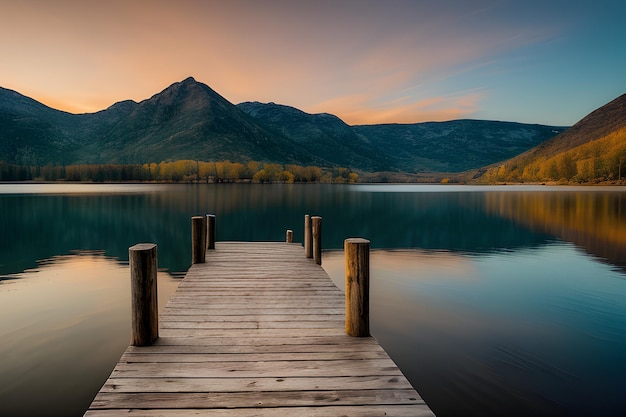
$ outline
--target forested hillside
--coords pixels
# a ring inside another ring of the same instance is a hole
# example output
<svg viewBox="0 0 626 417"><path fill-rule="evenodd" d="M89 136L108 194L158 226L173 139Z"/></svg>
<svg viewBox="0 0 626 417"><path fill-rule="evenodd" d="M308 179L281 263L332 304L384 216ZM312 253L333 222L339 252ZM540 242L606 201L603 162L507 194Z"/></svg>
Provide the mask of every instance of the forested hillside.
<svg viewBox="0 0 626 417"><path fill-rule="evenodd" d="M615 181L620 182L626 177L626 93L591 113L566 132L517 157L496 166L488 167L479 179L484 182L543 182L550 181L563 182L594 183Z"/></svg>

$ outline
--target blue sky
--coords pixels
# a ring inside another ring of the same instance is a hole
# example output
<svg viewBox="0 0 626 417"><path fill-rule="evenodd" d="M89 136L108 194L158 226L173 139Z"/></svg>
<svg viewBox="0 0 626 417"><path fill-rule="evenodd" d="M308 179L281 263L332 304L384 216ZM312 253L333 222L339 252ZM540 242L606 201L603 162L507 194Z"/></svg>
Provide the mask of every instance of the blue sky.
<svg viewBox="0 0 626 417"><path fill-rule="evenodd" d="M251 1L147 0L94 2L71 0L0 0L0 55L0 85L37 99L52 107L76 113L98 111L126 98L140 101L189 76L208 85L234 104L244 101L273 102L293 106L310 113L326 112L336 114L349 124L402 123L469 118L560 125L570 125L626 91L626 1L499 0L383 0Z"/></svg>

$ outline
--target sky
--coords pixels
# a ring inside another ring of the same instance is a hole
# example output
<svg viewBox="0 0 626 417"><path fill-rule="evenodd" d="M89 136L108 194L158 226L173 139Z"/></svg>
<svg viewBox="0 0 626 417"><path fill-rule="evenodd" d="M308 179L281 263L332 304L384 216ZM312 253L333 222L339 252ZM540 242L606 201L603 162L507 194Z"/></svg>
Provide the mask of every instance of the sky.
<svg viewBox="0 0 626 417"><path fill-rule="evenodd" d="M274 102L299 108L307 113L333 113L349 124L411 123L469 118L570 126L597 108L626 92L626 0L377 0L245 0L99 0L0 0L0 86L16 91L57 109L75 113L96 112L128 98L139 102L192 75L234 104L246 101Z"/></svg>

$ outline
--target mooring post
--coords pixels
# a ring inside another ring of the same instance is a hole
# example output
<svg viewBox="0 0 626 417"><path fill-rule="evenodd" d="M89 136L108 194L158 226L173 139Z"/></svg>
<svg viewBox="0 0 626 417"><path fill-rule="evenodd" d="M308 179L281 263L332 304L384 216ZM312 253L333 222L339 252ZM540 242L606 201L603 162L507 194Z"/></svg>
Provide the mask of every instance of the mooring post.
<svg viewBox="0 0 626 417"><path fill-rule="evenodd" d="M312 238L311 221L310 215L306 214L304 218L304 240L303 242L305 253L306 258L313 258L312 242Z"/></svg>
<svg viewBox="0 0 626 417"><path fill-rule="evenodd" d="M293 243L293 231L289 229L286 232L286 243Z"/></svg>
<svg viewBox="0 0 626 417"><path fill-rule="evenodd" d="M131 345L136 346L146 346L152 344L158 337L158 311L157 288L157 245L150 243L140 243L129 248L129 260L131 280L131 307L132 311L131 324Z"/></svg>
<svg viewBox="0 0 626 417"><path fill-rule="evenodd" d="M203 247L205 247L205 249L208 245L208 234L207 230L208 226L207 227L208 222L208 218L205 216L201 216L203 217L202 221L203 239Z"/></svg>
<svg viewBox="0 0 626 417"><path fill-rule="evenodd" d="M349 238L344 241L346 288L345 294L346 302L346 333L351 336L360 337L365 337L370 336L369 321L369 278L370 274L369 265L369 253L370 241L362 238Z"/></svg>
<svg viewBox="0 0 626 417"><path fill-rule="evenodd" d="M205 262L206 245L205 240L205 233L204 216L192 216L192 262L193 264Z"/></svg>
<svg viewBox="0 0 626 417"><path fill-rule="evenodd" d="M207 227L206 232L206 249L215 249L215 215L211 214L206 214L206 223Z"/></svg>
<svg viewBox="0 0 626 417"><path fill-rule="evenodd" d="M322 246L321 242L322 238L322 217L317 216L313 216L311 219L312 239L313 253L313 257L316 264L321 265L322 261Z"/></svg>

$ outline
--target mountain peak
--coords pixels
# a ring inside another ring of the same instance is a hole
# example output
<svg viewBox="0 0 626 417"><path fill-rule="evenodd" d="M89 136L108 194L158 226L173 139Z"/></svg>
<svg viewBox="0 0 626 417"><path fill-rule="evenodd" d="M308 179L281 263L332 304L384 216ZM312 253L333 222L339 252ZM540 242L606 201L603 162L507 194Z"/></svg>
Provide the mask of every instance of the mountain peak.
<svg viewBox="0 0 626 417"><path fill-rule="evenodd" d="M227 100L205 84L197 81L192 77L187 77L186 79L172 84L159 93L156 94L146 101L155 105L163 105L168 106L177 105L188 109L193 108L197 109L215 106L216 105L223 107L233 106Z"/></svg>

